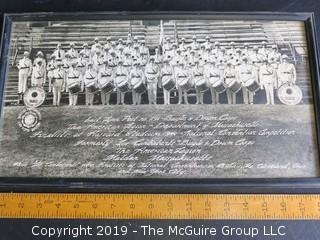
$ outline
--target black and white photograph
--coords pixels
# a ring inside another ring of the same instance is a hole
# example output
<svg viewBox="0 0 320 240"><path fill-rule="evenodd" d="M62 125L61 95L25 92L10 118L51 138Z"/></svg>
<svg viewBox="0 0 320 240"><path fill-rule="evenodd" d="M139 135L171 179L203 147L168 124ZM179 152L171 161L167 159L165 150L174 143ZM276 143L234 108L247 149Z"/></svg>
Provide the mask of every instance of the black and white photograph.
<svg viewBox="0 0 320 240"><path fill-rule="evenodd" d="M21 21L12 21L8 47L7 66L1 66L5 68L4 91L2 102L0 140L0 177L120 178L298 178L319 176L319 159L312 79L306 24L298 20L273 20L223 17L208 19L158 16L145 18L111 19L110 15L96 19L60 19Z"/></svg>

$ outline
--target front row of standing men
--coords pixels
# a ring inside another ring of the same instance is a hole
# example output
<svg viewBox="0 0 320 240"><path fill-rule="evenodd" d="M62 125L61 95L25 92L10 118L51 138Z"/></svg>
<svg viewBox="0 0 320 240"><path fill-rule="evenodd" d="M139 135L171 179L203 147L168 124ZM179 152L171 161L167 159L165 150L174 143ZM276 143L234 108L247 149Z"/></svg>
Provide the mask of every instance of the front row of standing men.
<svg viewBox="0 0 320 240"><path fill-rule="evenodd" d="M111 94L115 89L117 93L117 104L125 104L125 93L132 91L132 98L133 104L141 104L141 94L147 91L149 104L157 104L157 88L163 88L164 104L170 104L170 92L177 88L179 96L179 103L188 103L188 91L192 88L196 90L197 104L203 104L203 93L210 89L213 104L219 104L219 95L226 90L229 105L236 103L236 94L242 89L244 104L253 104L254 93L259 89L265 89L267 104L274 104L274 90L285 83L295 84L296 78L295 66L287 61L288 57L283 54L281 63L276 66L265 57L260 66L249 62L246 56L237 65L227 62L223 68L214 60L201 62L197 61L187 63L182 61L172 66L172 57L169 55L160 62L155 62L155 58L151 56L147 64L143 65L138 59L133 59L132 65L128 65L120 58L115 66L110 59L104 59L97 70L92 61L86 62L74 61L66 68L61 58L55 59L55 66L48 64L47 71L42 71L45 64L44 57L38 52L34 67L28 57L29 53L25 51L24 58L19 61L19 93L23 94L27 87L27 78L31 75L31 85L43 87L47 77L49 81L49 91L53 91L53 105L60 106L61 92L69 92L69 105L77 105L78 93L85 90L86 100L86 105L93 105L94 96L99 90L102 104L109 104Z"/></svg>

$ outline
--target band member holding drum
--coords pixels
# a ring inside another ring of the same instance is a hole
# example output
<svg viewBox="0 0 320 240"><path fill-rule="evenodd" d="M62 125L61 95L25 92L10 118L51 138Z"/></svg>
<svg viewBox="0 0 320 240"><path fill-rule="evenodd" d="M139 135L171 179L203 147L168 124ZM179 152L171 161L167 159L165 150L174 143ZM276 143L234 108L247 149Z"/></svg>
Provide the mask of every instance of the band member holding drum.
<svg viewBox="0 0 320 240"><path fill-rule="evenodd" d="M18 62L17 67L19 70L19 79L18 88L19 100L21 100L22 96L26 90L27 88L27 81L29 76L30 78L32 71L32 63L30 59L29 58L29 52L25 51L23 55L23 58Z"/></svg>
<svg viewBox="0 0 320 240"><path fill-rule="evenodd" d="M57 68L54 70L52 80L53 99L53 106L59 106L60 104L61 96L61 92L63 91L65 84L65 76L66 74L64 69L62 68L63 64L60 58L57 61Z"/></svg>
<svg viewBox="0 0 320 240"><path fill-rule="evenodd" d="M265 104L274 104L274 88L276 88L276 69L269 63L267 58L263 59L263 64L259 69L260 79L261 89L264 89L266 94L267 103Z"/></svg>
<svg viewBox="0 0 320 240"><path fill-rule="evenodd" d="M159 67L155 64L155 59L152 55L149 60L149 63L146 65L145 72L146 79L148 92L148 100L149 104L157 104L157 87L160 71Z"/></svg>
<svg viewBox="0 0 320 240"><path fill-rule="evenodd" d="M35 62L35 63L32 70L31 81L31 86L43 87L45 83L46 74L46 70L43 66L43 62L41 59L37 59Z"/></svg>
<svg viewBox="0 0 320 240"><path fill-rule="evenodd" d="M78 93L83 89L83 85L80 70L79 72L76 68L77 64L76 60L71 63L71 66L67 74L66 81L66 91L69 92L69 106L73 106L77 105L78 97Z"/></svg>
<svg viewBox="0 0 320 240"><path fill-rule="evenodd" d="M226 92L227 94L228 104L236 104L236 94L238 90L238 89L234 89L236 90L234 91L230 88L231 84L237 81L236 74L237 76L235 68L232 64L231 62L227 62L227 64L224 70L224 82L226 83L227 87ZM241 84L240 86L239 91L241 88Z"/></svg>
<svg viewBox="0 0 320 240"><path fill-rule="evenodd" d="M254 69L253 65L252 65L248 63L248 58L243 56L242 63L237 69L237 73L238 83L239 81L242 85L243 100L245 104L253 104L253 95L255 94L248 90L246 86L243 86L247 83L246 82L257 78L255 69Z"/></svg>
<svg viewBox="0 0 320 240"><path fill-rule="evenodd" d="M162 69L161 70L161 84L163 88L164 100L164 104L166 105L170 105L170 95L171 91L175 86L175 80L174 71L171 65L169 64L171 57L169 54L165 60L164 58L164 65Z"/></svg>
<svg viewBox="0 0 320 240"><path fill-rule="evenodd" d="M98 85L101 91L101 99L102 105L109 105L111 93L114 89L114 75L113 68L109 66L108 65L108 59L105 59L103 68L100 69L98 75Z"/></svg>
<svg viewBox="0 0 320 240"><path fill-rule="evenodd" d="M53 72L56 67L56 62L55 55L52 54L50 57L50 60L47 65L47 75L49 83L49 90L47 91L52 92L52 84L51 86L52 82Z"/></svg>
<svg viewBox="0 0 320 240"><path fill-rule="evenodd" d="M210 67L206 68L205 75L206 79L208 80L208 84L210 87L211 96L212 100L212 104L219 104L219 94L225 91L225 87L223 81L223 71L217 66L215 61L211 61L210 63Z"/></svg>
<svg viewBox="0 0 320 240"><path fill-rule="evenodd" d="M206 86L202 86L203 84L207 84L206 83L204 76L203 67L202 68L199 64L199 60L195 60L195 65L192 70L192 76L194 83L196 91L197 99L196 104L203 104L203 91L205 90Z"/></svg>
<svg viewBox="0 0 320 240"><path fill-rule="evenodd" d="M84 85L86 89L85 91L86 93L86 106L93 105L94 96L96 91L98 90L97 81L97 74L96 70L94 70L93 66L93 62L90 61L88 64L87 69L84 76Z"/></svg>
<svg viewBox="0 0 320 240"><path fill-rule="evenodd" d="M129 91L130 87L129 78L129 74L127 70L123 65L123 63L121 59L120 59L118 63L118 67L116 68L115 75L115 85L117 89L117 105L121 104L125 104L125 93Z"/></svg>
<svg viewBox="0 0 320 240"><path fill-rule="evenodd" d="M139 65L140 65L139 61L135 60L134 60L133 64L133 68L130 72L129 76L130 80L130 83L132 87L132 99L133 105L140 105L141 103L141 96L143 92L145 89L145 76L143 71L140 67ZM139 88L144 88L142 89L137 89Z"/></svg>
<svg viewBox="0 0 320 240"><path fill-rule="evenodd" d="M184 103L187 104L188 104L188 97L187 92L192 86L192 82L189 69L185 67L184 61L180 61L178 66L175 71L176 83L177 86L179 99L178 104L181 104L182 102L182 96L183 94Z"/></svg>
<svg viewBox="0 0 320 240"><path fill-rule="evenodd" d="M292 85L296 83L296 69L294 65L294 64L288 62L288 57L287 55L283 55L281 64L279 64L277 72L278 78L278 84L279 88L281 85L288 83L286 84Z"/></svg>

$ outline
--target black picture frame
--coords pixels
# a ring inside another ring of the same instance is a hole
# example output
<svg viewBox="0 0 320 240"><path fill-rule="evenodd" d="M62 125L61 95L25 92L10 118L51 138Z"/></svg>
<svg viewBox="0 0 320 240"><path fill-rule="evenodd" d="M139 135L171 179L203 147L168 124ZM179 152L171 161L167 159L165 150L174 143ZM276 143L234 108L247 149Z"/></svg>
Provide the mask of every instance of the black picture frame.
<svg viewBox="0 0 320 240"><path fill-rule="evenodd" d="M0 192L88 192L133 193L320 193L320 178L289 178L221 179L184 179L168 178L164 179L152 178L113 178L109 179L93 178L30 178L0 177ZM216 19L233 20L237 19L246 20L271 20L304 21L306 29L306 35L309 53L309 59L312 82L313 103L316 121L317 146L320 153L319 135L320 137L320 108L320 93L318 55L317 43L315 27L314 13L263 12L93 12L89 13L85 12L79 12L75 13L38 13L4 14L4 20L1 49L0 96L0 105L3 106L3 100L5 81L7 70L11 28L14 21L40 21L80 19L93 20L97 19L119 20L124 19L129 20L140 19L164 19L168 18L181 19L208 19L212 20Z"/></svg>

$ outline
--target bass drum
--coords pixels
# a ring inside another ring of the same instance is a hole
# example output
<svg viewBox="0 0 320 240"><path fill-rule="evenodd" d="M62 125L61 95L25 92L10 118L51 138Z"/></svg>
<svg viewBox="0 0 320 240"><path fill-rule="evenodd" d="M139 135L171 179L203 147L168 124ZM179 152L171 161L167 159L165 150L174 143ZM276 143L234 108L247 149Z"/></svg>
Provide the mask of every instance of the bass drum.
<svg viewBox="0 0 320 240"><path fill-rule="evenodd" d="M208 90L208 88L207 84L206 79L202 78L204 79L200 79L195 82L195 87L201 91L199 92L204 92Z"/></svg>
<svg viewBox="0 0 320 240"><path fill-rule="evenodd" d="M231 79L226 78L226 80L227 88L231 90L234 93L236 93L240 91L242 86L241 83L238 82L235 78L231 78Z"/></svg>
<svg viewBox="0 0 320 240"><path fill-rule="evenodd" d="M168 91L172 90L175 86L175 82L172 77L173 76L165 76L161 78L163 79L162 80L163 88L167 90Z"/></svg>
<svg viewBox="0 0 320 240"><path fill-rule="evenodd" d="M251 79L247 81L243 84L245 88L246 87L250 92L254 93L257 92L260 88L260 84L254 79Z"/></svg>
<svg viewBox="0 0 320 240"><path fill-rule="evenodd" d="M296 85L292 85L287 83L280 86L277 92L278 97L281 102L286 105L296 105L300 103L303 97L303 95L301 89Z"/></svg>
<svg viewBox="0 0 320 240"><path fill-rule="evenodd" d="M33 107L35 108L40 106L44 103L46 96L45 90L41 87L31 87L25 91L23 98L24 104L28 107Z"/></svg>
<svg viewBox="0 0 320 240"><path fill-rule="evenodd" d="M71 84L68 86L69 91L71 94L75 94L81 91L81 87L79 83L77 82L75 82Z"/></svg>

